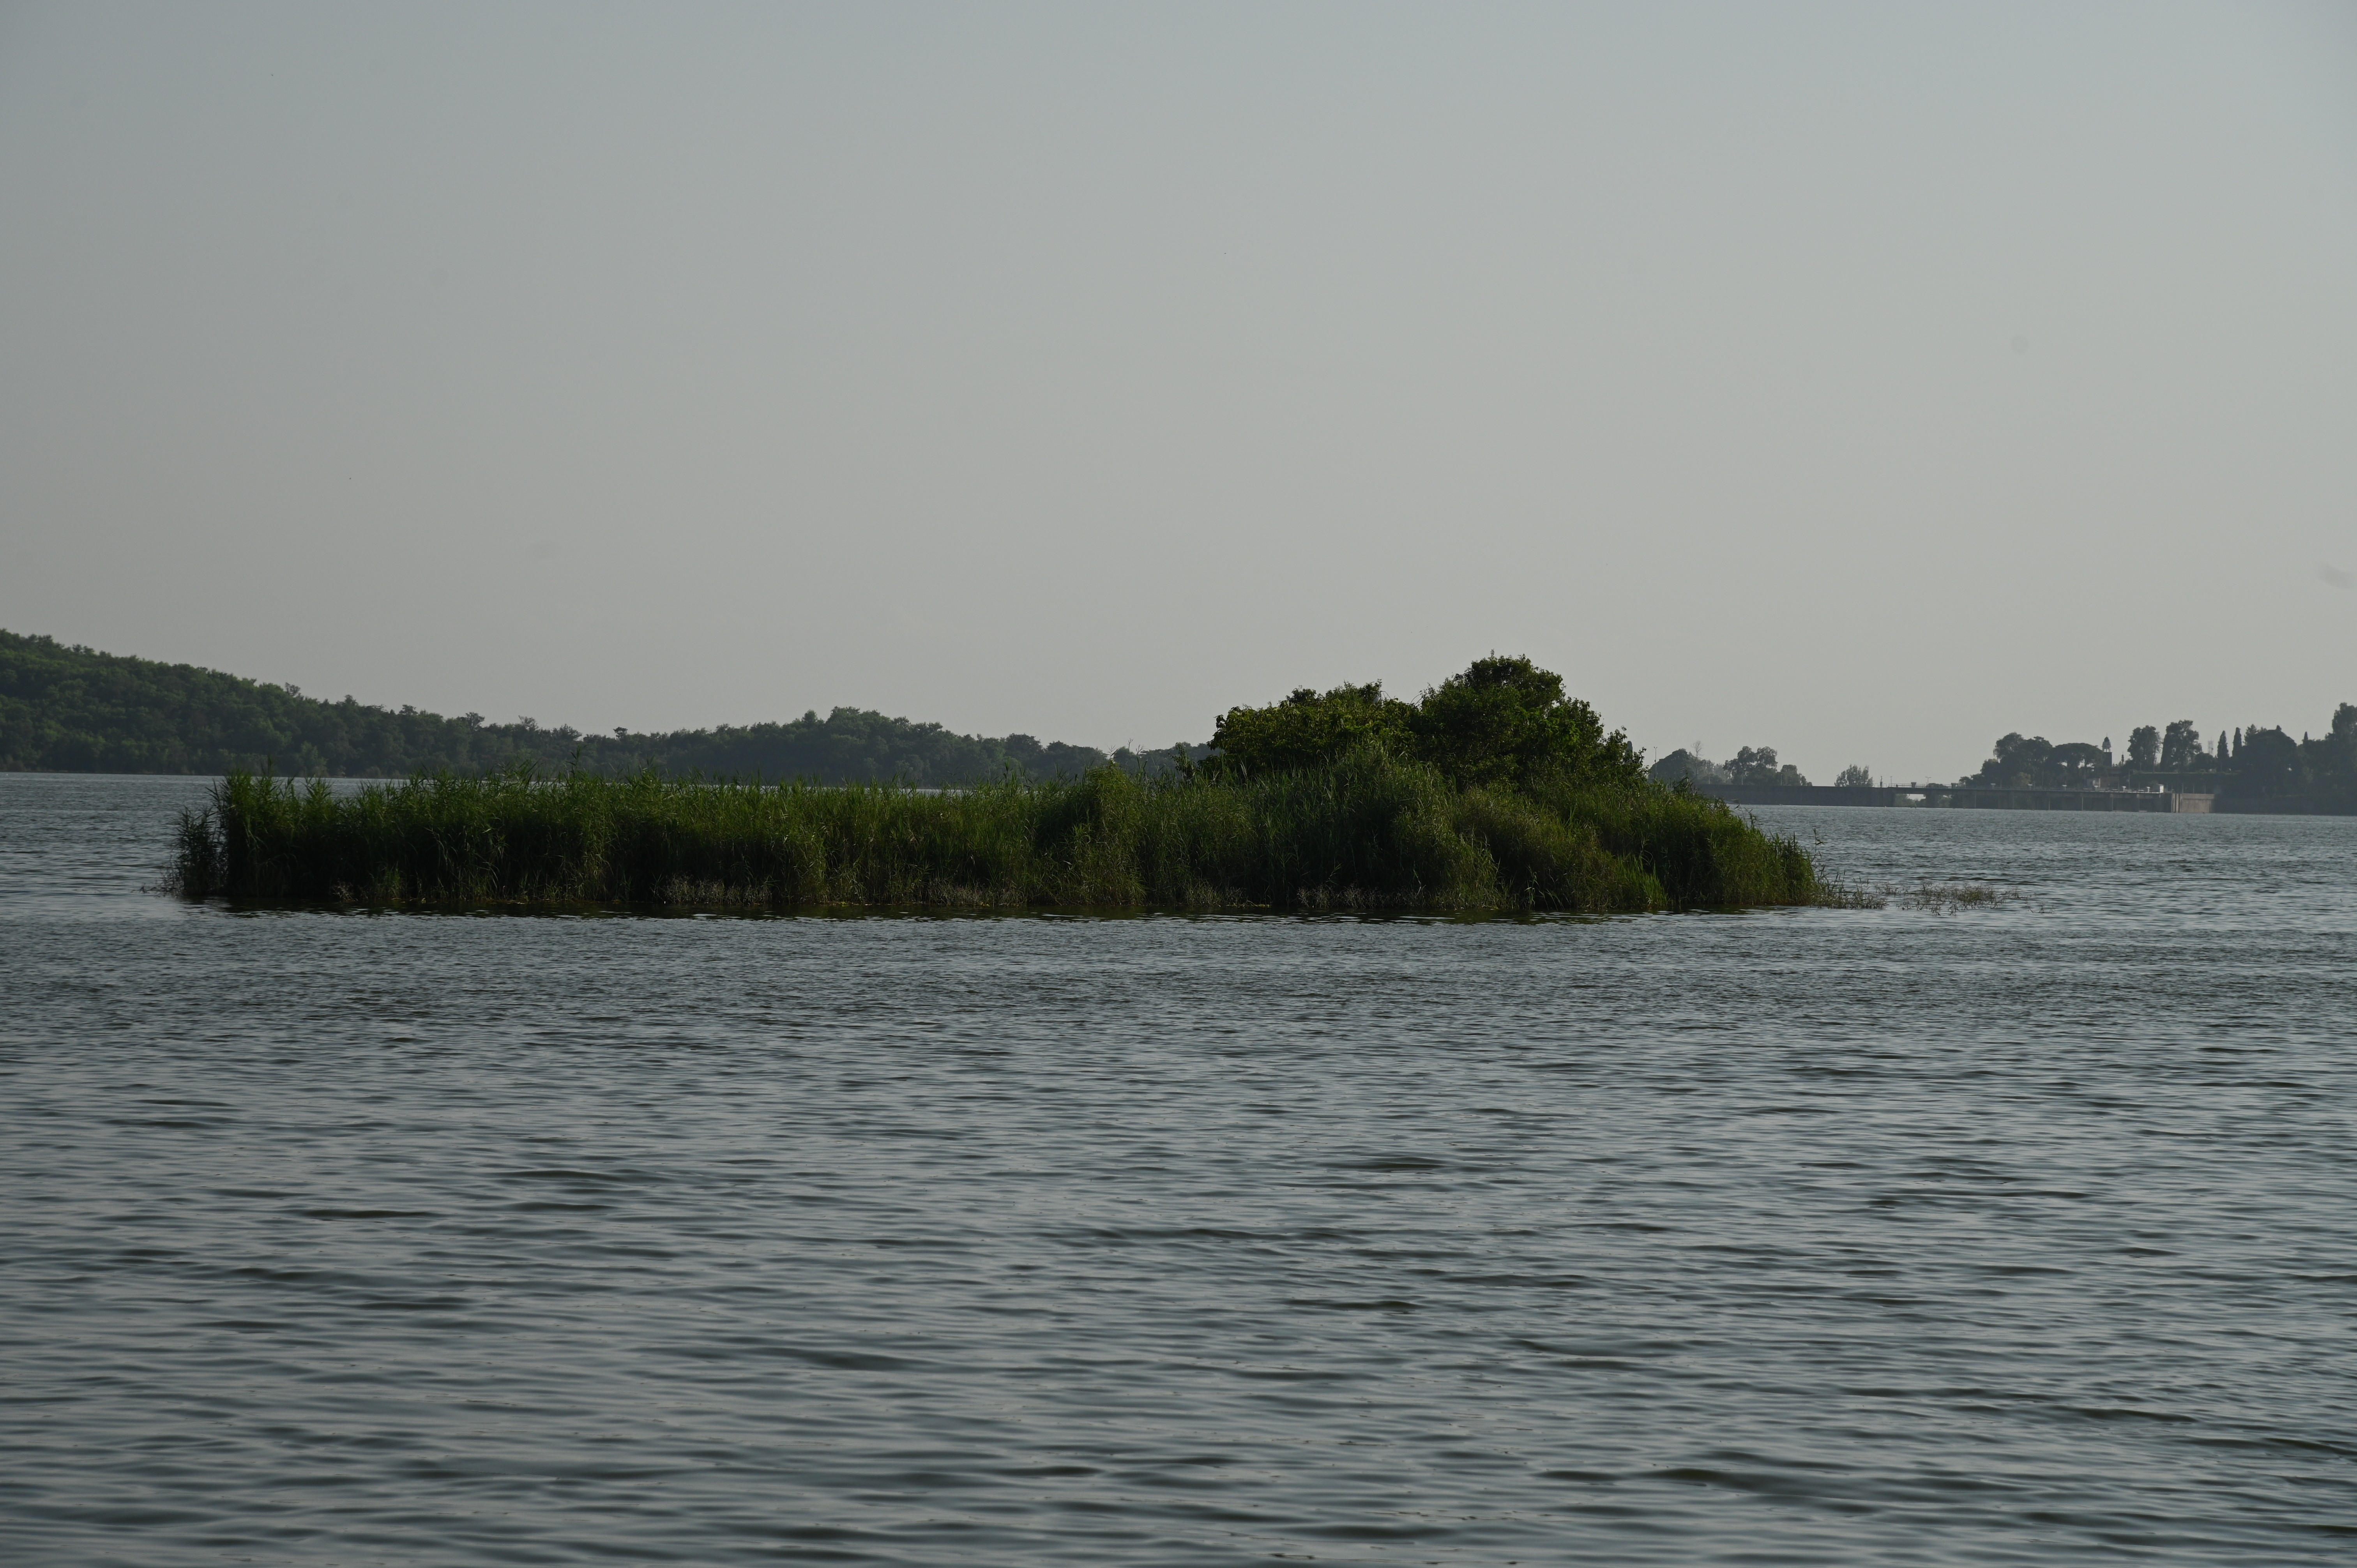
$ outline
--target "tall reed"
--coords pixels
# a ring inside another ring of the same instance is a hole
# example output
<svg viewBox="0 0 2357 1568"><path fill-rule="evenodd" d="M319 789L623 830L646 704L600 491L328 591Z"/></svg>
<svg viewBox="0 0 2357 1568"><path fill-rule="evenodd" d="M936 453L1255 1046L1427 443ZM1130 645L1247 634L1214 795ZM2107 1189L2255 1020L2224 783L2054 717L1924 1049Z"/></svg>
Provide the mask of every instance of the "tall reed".
<svg viewBox="0 0 2357 1568"><path fill-rule="evenodd" d="M1321 768L1237 779L1141 779L1108 767L1075 781L996 783L957 793L926 793L889 785L824 787L515 770L477 778L433 775L339 793L324 782L232 773L181 826L178 879L185 893L247 900L393 905L603 904L773 908L870 906L1609 911L1820 902L1826 894L1806 853L1706 798L1659 789L1456 788L1432 767L1367 749Z"/></svg>

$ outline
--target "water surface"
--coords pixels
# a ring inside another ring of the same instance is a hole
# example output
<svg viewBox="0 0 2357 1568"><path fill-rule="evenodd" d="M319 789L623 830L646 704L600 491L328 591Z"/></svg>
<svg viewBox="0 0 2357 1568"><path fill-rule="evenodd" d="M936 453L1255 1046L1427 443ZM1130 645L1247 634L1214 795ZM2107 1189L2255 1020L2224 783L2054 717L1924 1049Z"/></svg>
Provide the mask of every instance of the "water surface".
<svg viewBox="0 0 2357 1568"><path fill-rule="evenodd" d="M227 911L147 894L192 780L0 776L0 1547L40 1563L2346 1563L2357 1550L2357 1144L2352 1142L2357 821L1805 809L1759 811L1861 880L1978 879L2020 895L2001 906L1558 920L572 918Z"/></svg>

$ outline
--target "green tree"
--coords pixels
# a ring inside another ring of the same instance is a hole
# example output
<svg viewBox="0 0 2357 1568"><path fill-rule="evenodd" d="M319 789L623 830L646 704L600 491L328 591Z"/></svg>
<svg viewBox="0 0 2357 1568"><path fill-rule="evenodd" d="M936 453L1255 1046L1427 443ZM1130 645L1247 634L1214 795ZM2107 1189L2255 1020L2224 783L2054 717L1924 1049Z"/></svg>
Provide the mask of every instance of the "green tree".
<svg viewBox="0 0 2357 1568"><path fill-rule="evenodd" d="M1960 782L1969 785L1999 788L2030 788L2038 786L2055 747L2042 736L2028 736L2013 731L1995 741L1990 757L1985 761L1977 772Z"/></svg>
<svg viewBox="0 0 2357 1568"><path fill-rule="evenodd" d="M2298 789L2302 783L2301 746L2280 727L2263 729L2254 726L2245 731L2236 761L2235 792L2266 795L2287 794Z"/></svg>
<svg viewBox="0 0 2357 1568"><path fill-rule="evenodd" d="M2040 736L2024 736L2018 733L2009 733L1994 743L1992 755L1976 773L1961 781L1964 784L2000 788L2088 788L2112 765L2109 754L2101 746L2083 742L2054 744ZM2137 737L2131 736L2132 748Z"/></svg>
<svg viewBox="0 0 2357 1568"><path fill-rule="evenodd" d="M1779 764L1777 750L1771 746L1754 747L1747 746L1739 749L1726 766L1731 781L1739 785L1806 786L1808 781L1792 764Z"/></svg>
<svg viewBox="0 0 2357 1568"><path fill-rule="evenodd" d="M1729 777L1721 766L1684 748L1672 751L1647 768L1647 777L1664 785L1684 780L1699 785L1726 783Z"/></svg>
<svg viewBox="0 0 2357 1568"><path fill-rule="evenodd" d="M1371 744L1397 756L1413 751L1412 704L1383 697L1380 682L1359 685L1341 685L1323 693L1303 687L1267 707L1232 707L1216 722L1212 742L1217 755L1206 765L1213 775L1231 778L1303 770L1322 766L1360 746Z"/></svg>
<svg viewBox="0 0 2357 1568"><path fill-rule="evenodd" d="M1460 784L1522 781L1544 774L1570 781L1632 789L1643 779L1642 759L1622 732L1605 733L1600 720L1587 702L1566 697L1562 678L1523 657L1491 655L1426 693L1408 721L1419 754Z"/></svg>
<svg viewBox="0 0 2357 1568"><path fill-rule="evenodd" d="M2207 760L2192 720L2178 720L2169 724L2162 737L2158 766L2163 770L2180 770L2189 768Z"/></svg>
<svg viewBox="0 0 2357 1568"><path fill-rule="evenodd" d="M1590 704L1566 696L1561 677L1521 657L1491 656L1424 693L1416 704L1385 697L1379 683L1339 686L1323 693L1304 688L1266 707L1234 707L1220 717L1213 737L1218 755L1206 766L1216 776L1234 778L1319 768L1361 746L1372 746L1394 756L1429 763L1459 786L1534 782L1542 778L1573 785L1634 788L1645 779L1642 759L1622 732L1607 733Z"/></svg>
<svg viewBox="0 0 2357 1568"><path fill-rule="evenodd" d="M2050 787L2075 788L2092 787L2097 776L2108 770L2111 761L2108 752L2090 743L2064 743L2054 747L2049 757L2043 781Z"/></svg>

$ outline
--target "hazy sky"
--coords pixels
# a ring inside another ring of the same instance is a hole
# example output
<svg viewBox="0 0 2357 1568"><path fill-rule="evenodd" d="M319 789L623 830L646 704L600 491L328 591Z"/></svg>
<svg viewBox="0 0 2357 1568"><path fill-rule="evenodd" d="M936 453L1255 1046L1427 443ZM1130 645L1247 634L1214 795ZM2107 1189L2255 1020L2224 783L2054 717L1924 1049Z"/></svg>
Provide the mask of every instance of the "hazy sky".
<svg viewBox="0 0 2357 1568"><path fill-rule="evenodd" d="M1491 649L1537 657L1651 751L1770 743L1820 780L1850 760L1898 778L1957 776L2006 729L2089 740L2174 718L2320 729L2357 686L2357 6L2127 5L835 5L0 6L0 626L391 703L637 729L781 717L839 704L1103 745L1202 738L1225 705L1356 678L1410 694Z"/></svg>

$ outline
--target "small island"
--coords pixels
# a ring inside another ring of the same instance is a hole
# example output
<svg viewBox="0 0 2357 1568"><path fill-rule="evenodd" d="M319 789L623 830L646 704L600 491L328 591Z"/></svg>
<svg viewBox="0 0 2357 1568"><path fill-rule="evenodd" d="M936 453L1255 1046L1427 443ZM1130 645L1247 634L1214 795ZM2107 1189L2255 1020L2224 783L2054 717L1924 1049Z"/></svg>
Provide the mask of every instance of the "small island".
<svg viewBox="0 0 2357 1568"><path fill-rule="evenodd" d="M1220 718L1208 756L1178 747L1158 770L1103 765L1070 779L1007 776L959 789L924 790L899 781L848 784L548 770L530 763L468 775L446 770L339 792L326 782L232 770L204 810L182 817L175 875L184 896L255 901L382 906L647 906L753 909L845 908L1617 912L1835 902L1806 852L1705 795L1650 779L1635 747L1529 659L1491 656L1408 702L1371 684L1296 692L1272 705L1234 707Z"/></svg>

